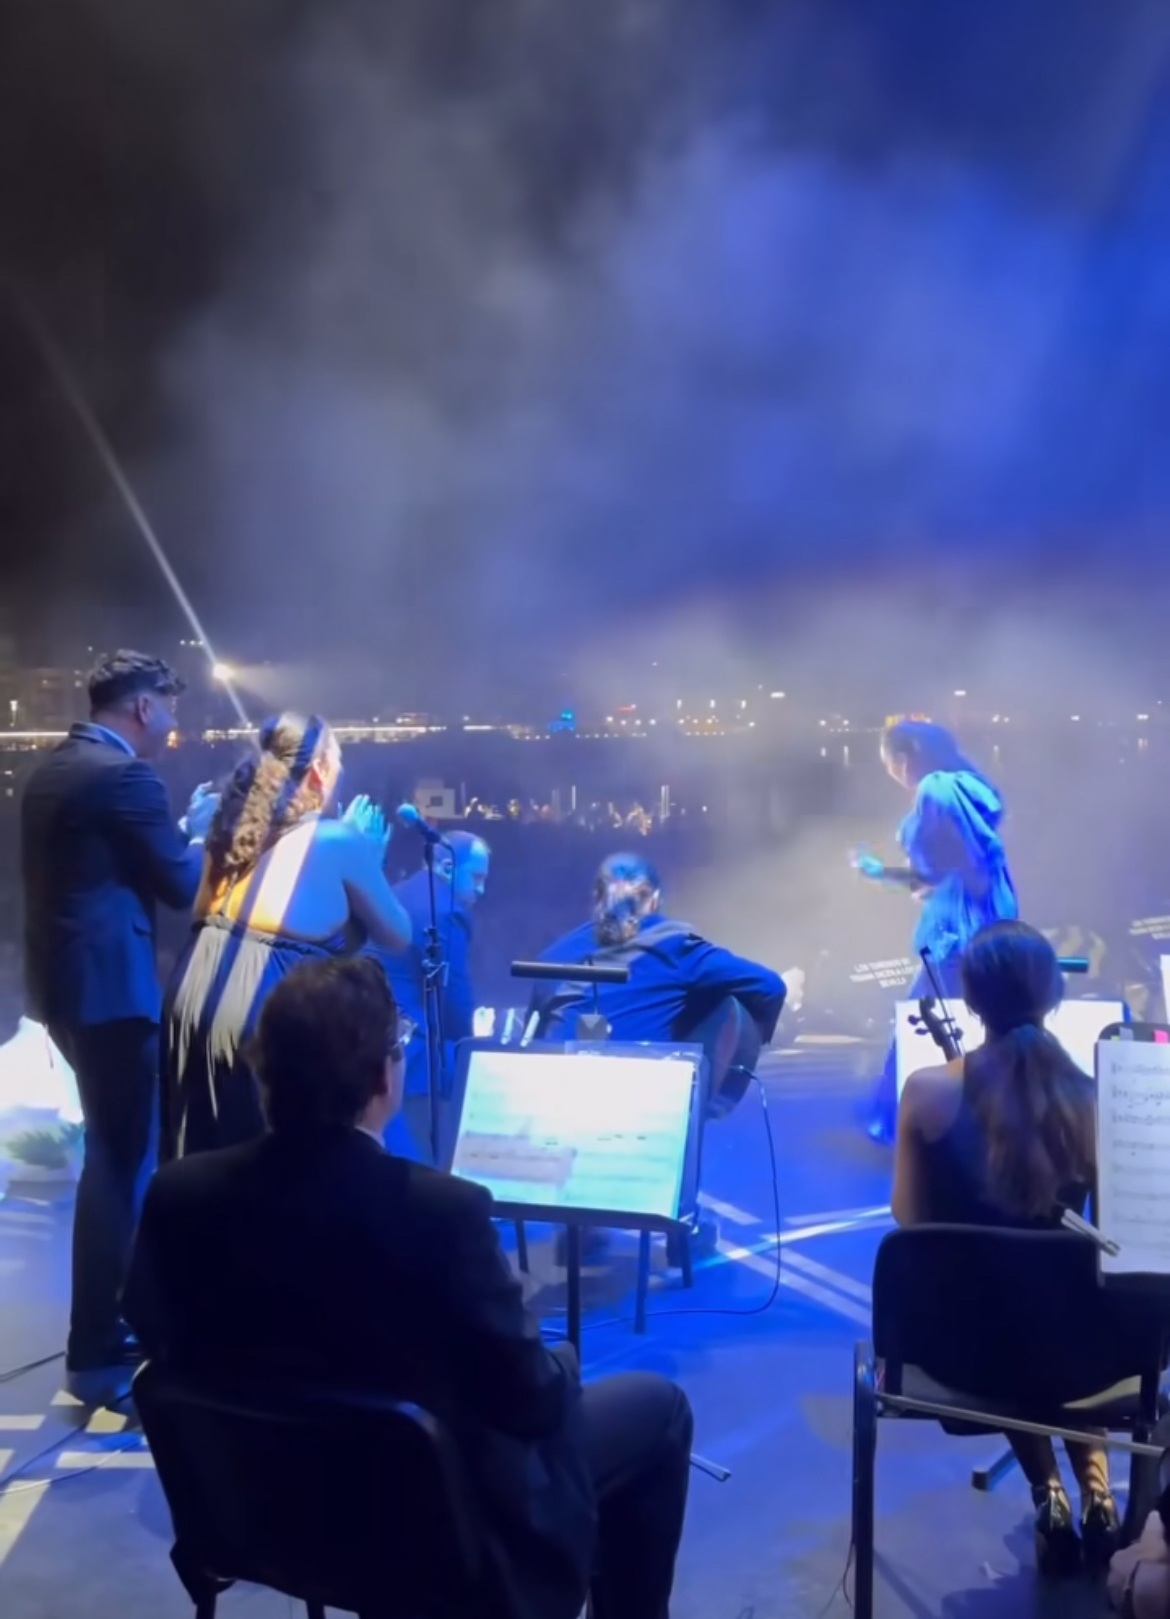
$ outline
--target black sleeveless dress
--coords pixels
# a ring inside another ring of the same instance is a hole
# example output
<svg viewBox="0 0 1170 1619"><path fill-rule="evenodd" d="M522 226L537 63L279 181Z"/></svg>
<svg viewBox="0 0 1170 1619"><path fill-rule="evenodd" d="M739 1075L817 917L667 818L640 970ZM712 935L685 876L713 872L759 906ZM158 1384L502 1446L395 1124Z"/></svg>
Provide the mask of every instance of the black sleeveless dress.
<svg viewBox="0 0 1170 1619"><path fill-rule="evenodd" d="M164 1004L162 1065L164 1118L162 1157L174 1157L244 1142L262 1134L265 1128L257 1085L244 1053L266 996L291 969L305 961L349 954L358 942L347 928L322 941L306 941L262 931L213 912L198 922L171 978Z"/></svg>
<svg viewBox="0 0 1170 1619"><path fill-rule="evenodd" d="M930 1223L972 1225L1020 1229L1058 1228L1064 1208L1083 1214L1091 1189L1080 1183L1059 1188L1057 1205L1044 1217L1030 1218L1009 1214L986 1196L987 1142L982 1128L965 1094L953 1123L937 1141L922 1143L926 1206Z"/></svg>

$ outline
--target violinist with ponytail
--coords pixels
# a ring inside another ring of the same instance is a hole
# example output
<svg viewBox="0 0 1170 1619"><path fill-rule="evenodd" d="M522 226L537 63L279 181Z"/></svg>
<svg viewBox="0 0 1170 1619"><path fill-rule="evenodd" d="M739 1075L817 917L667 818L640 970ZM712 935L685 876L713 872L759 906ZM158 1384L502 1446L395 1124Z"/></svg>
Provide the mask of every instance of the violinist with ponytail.
<svg viewBox="0 0 1170 1619"><path fill-rule="evenodd" d="M982 1046L948 1064L913 1073L906 1082L898 1115L892 1212L900 1226L933 1223L1030 1228L1058 1227L1064 1208L1082 1212L1096 1179L1095 1086L1044 1025L1062 999L1063 981L1054 949L1038 931L1018 921L1001 921L981 929L961 953L959 968L964 999L986 1028ZM1081 1547L1051 1440L1019 1433L1007 1437L1033 1492L1038 1560L1043 1570L1061 1572L1080 1561ZM1103 1447L1089 1441L1066 1446L1081 1492L1080 1538L1087 1563L1103 1569L1118 1544L1119 1526Z"/></svg>
<svg viewBox="0 0 1170 1619"><path fill-rule="evenodd" d="M176 1156L247 1141L265 1129L257 1089L244 1051L266 995L293 967L308 959L347 954L369 939L387 950L406 950L411 940L411 923L382 871L390 835L383 813L366 798L356 798L341 818L328 815L341 775L341 747L325 720L285 713L264 723L256 752L241 761L224 792L209 832L192 936L172 975L164 1010L164 1156Z"/></svg>

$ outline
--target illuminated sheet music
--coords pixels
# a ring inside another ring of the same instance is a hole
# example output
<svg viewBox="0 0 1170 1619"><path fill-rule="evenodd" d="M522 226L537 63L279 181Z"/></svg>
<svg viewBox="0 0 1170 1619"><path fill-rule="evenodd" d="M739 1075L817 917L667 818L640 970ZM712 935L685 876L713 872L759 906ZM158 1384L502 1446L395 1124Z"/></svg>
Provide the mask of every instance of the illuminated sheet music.
<svg viewBox="0 0 1170 1619"><path fill-rule="evenodd" d="M1098 1180L1099 1224L1102 1233L1120 1246L1118 1256L1101 1255L1103 1274L1137 1273L1170 1275L1170 1046L1136 1041L1108 1041L1097 1047L1098 1095Z"/></svg>
<svg viewBox="0 0 1170 1619"><path fill-rule="evenodd" d="M559 1208L613 1211L672 1219L677 1217L695 1068L692 1059L547 1053L491 1049L472 1051L452 1173L485 1185L499 1201Z"/></svg>
<svg viewBox="0 0 1170 1619"><path fill-rule="evenodd" d="M1069 1054L1087 1074L1093 1075L1096 1044L1102 1030L1112 1023L1126 1021L1126 1007L1120 1000L1068 999L1047 1018L1046 1026L1061 1042ZM895 1029L898 1091L899 1095L909 1075L919 1069L937 1064L943 1060L930 1037L914 1028L912 1020L918 1016L918 1001L901 1001L897 1003ZM969 1052L984 1042L985 1031L981 1022L959 999L948 999L945 1004L960 1032L964 1051Z"/></svg>

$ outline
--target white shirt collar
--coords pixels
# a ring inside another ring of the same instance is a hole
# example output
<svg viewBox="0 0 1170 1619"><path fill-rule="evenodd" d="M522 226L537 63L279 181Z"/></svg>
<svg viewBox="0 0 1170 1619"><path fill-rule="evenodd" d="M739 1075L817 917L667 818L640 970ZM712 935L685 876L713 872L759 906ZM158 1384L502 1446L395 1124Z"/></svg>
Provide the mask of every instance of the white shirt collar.
<svg viewBox="0 0 1170 1619"><path fill-rule="evenodd" d="M366 1134L369 1138L377 1143L380 1147L384 1146L382 1136L376 1132L358 1124L356 1127L360 1133Z"/></svg>

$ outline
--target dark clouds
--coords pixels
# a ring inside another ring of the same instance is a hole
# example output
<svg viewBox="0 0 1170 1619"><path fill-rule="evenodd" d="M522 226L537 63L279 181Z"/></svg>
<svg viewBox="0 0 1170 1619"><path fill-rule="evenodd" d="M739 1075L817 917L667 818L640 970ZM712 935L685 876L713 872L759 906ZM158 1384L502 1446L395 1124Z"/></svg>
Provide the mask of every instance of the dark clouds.
<svg viewBox="0 0 1170 1619"><path fill-rule="evenodd" d="M343 689L473 700L564 668L599 681L651 625L657 645L701 612L705 642L765 649L796 603L805 616L865 579L878 612L933 569L964 605L1050 591L1053 573L1111 568L1104 541L1152 566L1170 497L1167 255L1156 195L1166 150L1164 14L1154 5L950 8L823 3L728 6L603 0L575 9L515 0L254 8L100 5L51 4L8 53L4 191L16 267L45 304L128 455L161 532L221 646L327 665ZM94 621L93 597L113 581L152 623L162 602L142 552L6 316L3 531L37 543L9 599L59 586L62 627Z"/></svg>

